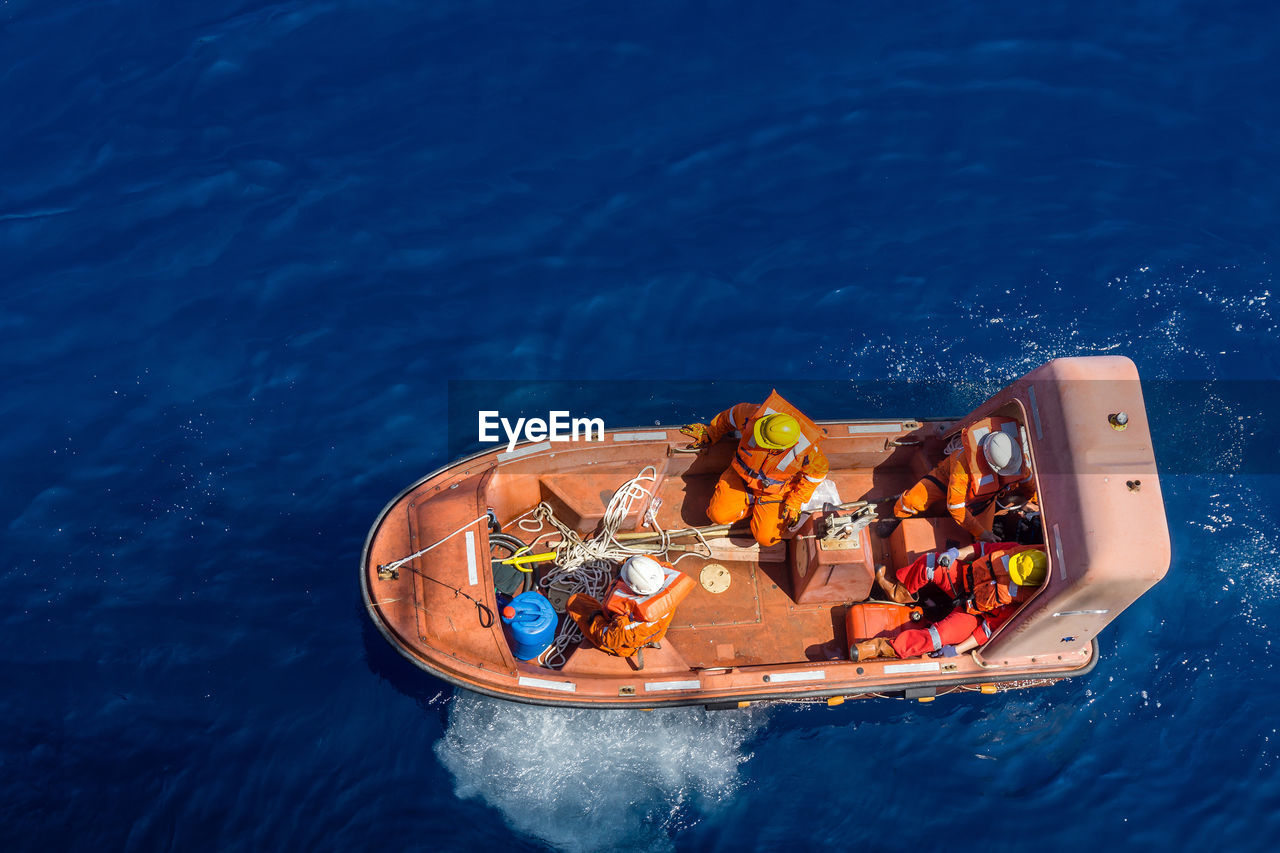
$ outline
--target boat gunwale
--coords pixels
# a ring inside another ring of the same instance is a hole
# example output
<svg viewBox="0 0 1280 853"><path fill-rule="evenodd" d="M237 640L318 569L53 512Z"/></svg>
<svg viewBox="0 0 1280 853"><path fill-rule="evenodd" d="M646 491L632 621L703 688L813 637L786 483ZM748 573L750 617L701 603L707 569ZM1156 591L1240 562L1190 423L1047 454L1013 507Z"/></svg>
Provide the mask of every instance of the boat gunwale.
<svg viewBox="0 0 1280 853"><path fill-rule="evenodd" d="M1082 665L1066 669L1009 671L999 674L986 672L926 680L834 687L813 691L799 686L791 690L744 694L719 692L709 696L701 686L691 695L662 698L646 695L636 695L621 699L606 698L574 699L567 697L544 697L516 691L509 692L468 679L430 661L415 651L386 622L373 600L370 587L369 556L375 539L389 513L412 493L430 481L467 463L503 451L498 445L458 458L416 480L387 502L370 527L361 553L360 576L361 594L368 614L381 635L407 660L420 669L455 686L495 698L545 706L608 709L710 705L739 702L760 702L866 696L878 693L896 693L922 689L941 690L975 684L991 684L1029 680L1058 680L1086 675L1096 667L1098 660L1098 639L1091 640L1088 660ZM959 417L822 419L815 422L821 424L899 424L899 432L904 424L960 423L966 416ZM642 431L638 426L606 429L604 434ZM822 661L793 662L793 666L821 665ZM541 442L519 442L516 447L533 445ZM772 663L757 666L779 667L786 664ZM841 660L832 663L848 664L852 662ZM729 667L736 672L746 667ZM503 464L495 459L493 468ZM660 427L668 432L675 427ZM643 430L653 432L654 426Z"/></svg>

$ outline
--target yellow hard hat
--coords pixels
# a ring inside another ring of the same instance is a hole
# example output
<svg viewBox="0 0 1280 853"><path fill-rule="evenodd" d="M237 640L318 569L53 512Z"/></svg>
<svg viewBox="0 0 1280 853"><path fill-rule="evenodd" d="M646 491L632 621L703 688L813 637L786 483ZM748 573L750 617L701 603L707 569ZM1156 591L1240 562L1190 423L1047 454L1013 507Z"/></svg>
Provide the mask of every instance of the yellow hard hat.
<svg viewBox="0 0 1280 853"><path fill-rule="evenodd" d="M1048 556L1043 550L1027 550L1014 555L1010 558L1009 569L1011 580L1020 586L1036 586L1041 584L1046 580L1048 565Z"/></svg>
<svg viewBox="0 0 1280 853"><path fill-rule="evenodd" d="M767 449L776 450L789 448L797 443L801 435L800 425L795 418L786 414L776 413L768 415L757 420L754 427L754 438L757 444Z"/></svg>

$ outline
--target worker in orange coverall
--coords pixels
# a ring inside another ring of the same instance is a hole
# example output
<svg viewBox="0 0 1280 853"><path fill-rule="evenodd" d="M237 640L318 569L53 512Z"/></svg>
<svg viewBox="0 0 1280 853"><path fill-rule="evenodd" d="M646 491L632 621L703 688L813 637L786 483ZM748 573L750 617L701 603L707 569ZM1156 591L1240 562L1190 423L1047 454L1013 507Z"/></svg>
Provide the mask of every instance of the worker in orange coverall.
<svg viewBox="0 0 1280 853"><path fill-rule="evenodd" d="M928 583L933 583L958 602L955 610L932 625L906 627L890 638L880 637L856 643L851 651L854 661L882 657L908 658L936 652L951 654L967 651L986 642L1047 577L1048 558L1042 546L1026 546L1015 543L977 544L965 548L925 554L897 573L897 581L886 578L883 568L876 574L881 586L892 600L905 604L913 601L916 593Z"/></svg>
<svg viewBox="0 0 1280 853"><path fill-rule="evenodd" d="M706 512L713 523L729 524L751 515L750 525L753 536L761 546L770 546L780 541L783 531L799 521L802 507L827 475L830 463L819 447L823 432L814 422L773 391L762 405L740 403L720 413L708 424L691 424L680 430L693 439L691 446L697 448L709 447L730 434L739 441L731 465L720 477Z"/></svg>
<svg viewBox="0 0 1280 853"><path fill-rule="evenodd" d="M644 555L630 557L623 566L620 576L606 591L604 604L583 592L570 596L566 609L591 645L609 654L625 658L636 658L637 669L643 669L643 647L658 647L675 615L674 601L664 612L652 614L649 622L634 616L633 604L661 596L681 575L669 564Z"/></svg>
<svg viewBox="0 0 1280 853"><path fill-rule="evenodd" d="M978 421L964 430L956 448L928 474L900 496L892 510L898 520L923 514L945 501L948 514L976 539L993 543L992 523L1001 499L1016 495L1034 501L1034 480L1021 445L1018 422L1009 418L990 417ZM886 537L899 522L894 521L879 528L880 535Z"/></svg>

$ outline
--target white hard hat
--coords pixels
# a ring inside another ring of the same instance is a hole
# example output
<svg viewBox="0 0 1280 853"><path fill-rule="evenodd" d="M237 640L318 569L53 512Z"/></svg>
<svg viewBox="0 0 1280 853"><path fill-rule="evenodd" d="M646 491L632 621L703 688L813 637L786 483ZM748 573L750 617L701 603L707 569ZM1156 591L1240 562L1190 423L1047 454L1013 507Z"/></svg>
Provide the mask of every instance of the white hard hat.
<svg viewBox="0 0 1280 853"><path fill-rule="evenodd" d="M652 557L641 555L629 557L623 567L621 574L624 581L635 593L642 595L650 595L661 589L665 575L663 567Z"/></svg>
<svg viewBox="0 0 1280 853"><path fill-rule="evenodd" d="M984 437L982 441L982 446L986 460L999 476L1009 476L1018 472L1022 466L1022 456L1020 447L1005 432L993 432Z"/></svg>

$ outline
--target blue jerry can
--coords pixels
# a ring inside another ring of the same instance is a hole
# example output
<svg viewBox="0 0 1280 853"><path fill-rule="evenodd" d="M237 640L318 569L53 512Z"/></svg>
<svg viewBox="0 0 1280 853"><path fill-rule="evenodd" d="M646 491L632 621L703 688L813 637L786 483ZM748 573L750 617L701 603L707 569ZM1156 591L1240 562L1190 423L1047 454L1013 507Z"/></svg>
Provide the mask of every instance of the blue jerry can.
<svg viewBox="0 0 1280 853"><path fill-rule="evenodd" d="M517 659L530 660L539 656L550 644L554 638L557 625L557 616L550 602L538 592L530 591L517 596L501 610L501 617L508 640Z"/></svg>

